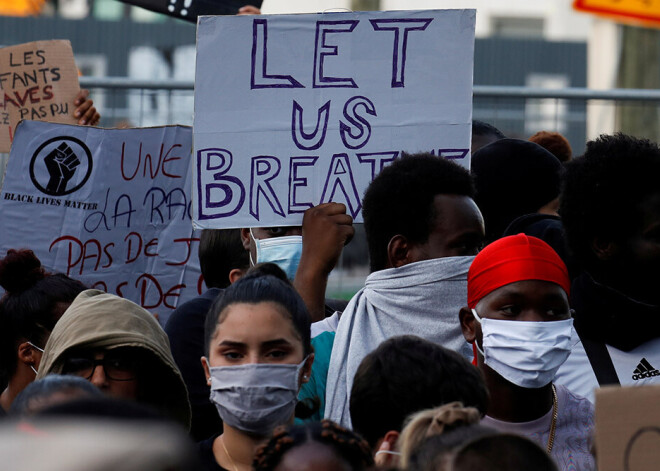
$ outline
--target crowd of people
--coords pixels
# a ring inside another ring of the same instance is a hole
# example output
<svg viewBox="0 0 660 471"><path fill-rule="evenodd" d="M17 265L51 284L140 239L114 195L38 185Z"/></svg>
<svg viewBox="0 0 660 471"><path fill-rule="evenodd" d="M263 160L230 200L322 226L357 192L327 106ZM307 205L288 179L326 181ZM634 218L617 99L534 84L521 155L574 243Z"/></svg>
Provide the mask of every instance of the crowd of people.
<svg viewBox="0 0 660 471"><path fill-rule="evenodd" d="M4 382L0 402L3 463L40 463L35 469L176 469L248 471L328 469L471 470L596 470L594 442L594 392L599 386L652 384L660 381L660 278L660 148L653 142L621 134L605 135L587 143L585 154L575 158L562 135L541 132L529 140L509 139L488 123L473 122L472 172L431 154L404 154L375 177L362 198L371 272L363 288L347 302L325 298L328 277L355 231L344 204L328 203L307 210L301 227L203 230L198 256L208 291L178 307L163 329L150 312L128 300L90 288L63 274L47 272L29 247L10 249L0 261L0 366ZM93 455L86 463L61 455L63 436L72 447L91 448L78 457ZM39 439L41 449L25 452L24 440Z"/></svg>
<svg viewBox="0 0 660 471"><path fill-rule="evenodd" d="M207 291L177 307L163 328L150 312L129 300L88 287L72 277L46 271L29 246L10 249L0 261L0 430L1 469L77 470L322 471L382 469L406 471L596 470L594 391L604 385L632 386L660 383L660 167L660 146L625 134L604 135L587 143L584 155L576 157L564 136L543 130L526 140L509 138L489 123L472 121L471 171L429 153L404 154L374 177L361 201L371 271L362 289L348 301L326 298L328 278L354 234L353 220L342 203L326 203L306 210L301 227L262 227L202 231L197 254ZM101 117L84 89L75 99L75 116L81 125L96 125ZM238 14L260 13L247 5Z"/></svg>

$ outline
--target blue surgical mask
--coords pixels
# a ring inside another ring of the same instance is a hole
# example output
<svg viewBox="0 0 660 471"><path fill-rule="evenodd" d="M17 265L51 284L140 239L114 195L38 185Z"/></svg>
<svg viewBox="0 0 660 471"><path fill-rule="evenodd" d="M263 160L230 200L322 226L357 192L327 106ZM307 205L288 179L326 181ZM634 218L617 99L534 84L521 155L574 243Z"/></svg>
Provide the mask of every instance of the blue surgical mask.
<svg viewBox="0 0 660 471"><path fill-rule="evenodd" d="M289 280L293 280L295 276L300 260L302 252L302 236L289 236L275 237L264 239L256 239L250 228L250 233L255 243L256 249L256 263L273 263L280 267L286 274ZM253 265L255 264L250 255L250 259Z"/></svg>

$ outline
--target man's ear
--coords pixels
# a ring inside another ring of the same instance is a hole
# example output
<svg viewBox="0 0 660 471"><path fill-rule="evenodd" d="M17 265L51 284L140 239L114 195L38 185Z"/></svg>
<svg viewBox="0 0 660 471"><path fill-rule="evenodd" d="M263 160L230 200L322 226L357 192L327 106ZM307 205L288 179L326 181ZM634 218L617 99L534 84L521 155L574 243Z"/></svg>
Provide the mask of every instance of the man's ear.
<svg viewBox="0 0 660 471"><path fill-rule="evenodd" d="M242 228L240 229L241 241L243 246L245 250L250 251L251 241L250 229L248 228Z"/></svg>
<svg viewBox="0 0 660 471"><path fill-rule="evenodd" d="M204 372L206 379L207 385L210 386L211 384L210 367L208 363L208 359L205 356L201 357L201 361Z"/></svg>
<svg viewBox="0 0 660 471"><path fill-rule="evenodd" d="M387 432L378 445L374 458L375 463L378 468L396 468L399 463L398 455L393 453L396 447L400 432L392 430Z"/></svg>
<svg viewBox="0 0 660 471"><path fill-rule="evenodd" d="M229 278L230 284L233 284L241 278L245 273L245 271L241 269L236 268L231 270L229 274Z"/></svg>
<svg viewBox="0 0 660 471"><path fill-rule="evenodd" d="M388 264L388 268L398 268L411 262L410 251L412 246L405 236L401 235L395 235L390 241L387 248Z"/></svg>
<svg viewBox="0 0 660 471"><path fill-rule="evenodd" d="M461 327L462 332L465 338L468 343L474 343L476 339L476 320L470 308L464 307L460 309L459 315L459 319Z"/></svg>
<svg viewBox="0 0 660 471"><path fill-rule="evenodd" d="M610 240L607 240L597 237L593 239L591 246L592 250L598 259L602 261L607 261L611 259L618 251L618 247L616 243Z"/></svg>

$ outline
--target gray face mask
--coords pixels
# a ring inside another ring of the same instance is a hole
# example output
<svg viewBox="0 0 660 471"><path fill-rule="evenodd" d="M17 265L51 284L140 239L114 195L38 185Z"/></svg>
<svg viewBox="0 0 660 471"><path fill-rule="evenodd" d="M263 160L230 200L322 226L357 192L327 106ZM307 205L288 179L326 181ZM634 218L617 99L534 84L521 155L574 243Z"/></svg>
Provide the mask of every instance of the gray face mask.
<svg viewBox="0 0 660 471"><path fill-rule="evenodd" d="M260 436L267 436L275 427L287 423L293 414L297 401L300 371L307 359L306 357L300 364L278 364L256 363L234 366L210 367L211 385L210 400L214 403L223 422L241 431Z"/></svg>

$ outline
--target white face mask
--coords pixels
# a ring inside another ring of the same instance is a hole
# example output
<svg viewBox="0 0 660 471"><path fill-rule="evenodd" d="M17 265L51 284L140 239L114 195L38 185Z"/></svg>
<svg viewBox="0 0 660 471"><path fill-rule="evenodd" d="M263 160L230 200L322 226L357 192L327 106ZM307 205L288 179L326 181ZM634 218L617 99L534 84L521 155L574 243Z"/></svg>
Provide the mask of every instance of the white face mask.
<svg viewBox="0 0 660 471"><path fill-rule="evenodd" d="M484 357L485 364L512 383L524 388L540 388L552 382L558 369L567 359L571 351L572 318L566 320L541 322L502 320L479 317L475 309L471 309L475 319L481 324L483 352L475 341L477 348Z"/></svg>
<svg viewBox="0 0 660 471"><path fill-rule="evenodd" d="M211 385L210 400L214 403L223 422L241 431L261 436L268 436L276 426L286 424L293 415L297 401L300 372L307 359L306 357L300 364L282 364L254 363L234 366L210 367Z"/></svg>
<svg viewBox="0 0 660 471"><path fill-rule="evenodd" d="M253 261L250 253L250 260L252 265L259 263L273 263L279 266L286 274L289 280L293 280L295 276L300 260L302 253L302 236L288 236L274 237L263 239L256 239L250 228L250 233L255 243L256 251L256 262Z"/></svg>

